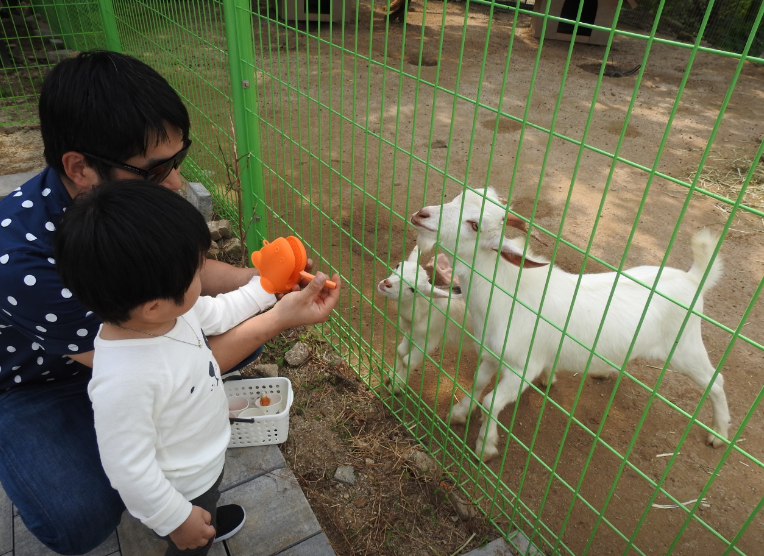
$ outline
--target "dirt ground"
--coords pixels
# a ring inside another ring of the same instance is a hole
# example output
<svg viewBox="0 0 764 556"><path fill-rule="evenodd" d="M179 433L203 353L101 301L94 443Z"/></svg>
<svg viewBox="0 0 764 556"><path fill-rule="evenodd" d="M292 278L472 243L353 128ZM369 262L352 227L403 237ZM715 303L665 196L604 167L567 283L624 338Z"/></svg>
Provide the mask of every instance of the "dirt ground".
<svg viewBox="0 0 764 556"><path fill-rule="evenodd" d="M268 343L261 362L279 364L279 375L291 379L294 395L287 441L280 447L338 556L377 555L445 556L465 553L498 537L498 532L486 523L471 504L458 496L454 501L453 482L438 467L435 461L424 456L414 439L335 351L315 333L300 328L287 331ZM308 346L311 353L308 360L296 368L285 363L283 355L299 341ZM334 479L339 466L352 466L355 482L351 485ZM243 370L244 375L257 376L254 365Z"/></svg>
<svg viewBox="0 0 764 556"><path fill-rule="evenodd" d="M591 240L590 254L618 267L628 246L624 266L661 263L677 230L666 264L685 269L691 265L690 237L704 226L720 233L728 226L721 252L726 278L706 296L704 314L745 338L704 322L703 339L715 365L731 347L721 366L738 448L713 450L704 444L705 433L663 399L692 415L701 394L687 378L667 372L657 391L664 399L651 398L660 362L633 360L622 380L581 381L581 374L560 374L546 399L532 388L501 414L506 455L488 463L472 494L506 533L514 521L548 553L559 535L566 554L663 554L717 556L732 542L743 554L759 554L763 545L764 419L761 412L764 314L758 292L764 273L764 219L708 195L692 194L670 179L692 180L705 158L698 187L733 200L764 136L764 67L745 62L736 78L737 59L701 52L695 58L675 114L671 114L692 53L686 49L653 43L637 93L637 76L604 79L596 92L596 76L605 48L578 44L571 53L562 95L559 99L569 44L545 41L534 75L539 44L525 15L513 26L513 14L471 5L465 18L465 5L428 2L425 20L420 2L414 2L406 25L392 24L386 36L383 18L361 5L358 28L342 37L325 26L309 28L323 40L284 41L286 36L259 30L266 47L279 54L279 63L258 74L263 128L271 233L281 235L294 226L310 246L320 269L338 269L347 285L329 337L343 346L343 356L404 422L436 423L428 444L445 462L461 464L465 471L446 480L423 476L400 456L413 442L405 429L342 364L329 372L324 364L286 371L299 388L285 451L338 554L451 554L476 533L465 550L494 537L476 522L456 521L446 493L477 469L476 461L457 446L475 447L478 413L469 427L444 425L452 401L470 391L476 356L445 350L440 375L433 364L409 377L409 398L392 396L377 384L396 347L395 306L374 293L376 285L414 244L415 233L406 218L420 207L453 198L466 183L474 187L494 186L526 217L536 208L534 223L582 249ZM626 70L644 62L645 41L617 36L608 62ZM561 244L554 263L568 271L578 273L585 259L578 251ZM352 489L332 481L333 469L340 464L352 464L361 478ZM764 210L761 166L741 204ZM652 482L681 502L705 498L690 521L683 509L653 506L671 502ZM554 124L555 133L581 141L591 105L594 109L584 149L544 132ZM284 142L282 132L298 138L309 152L299 152ZM698 419L710 423L710 404L703 404ZM586 272L603 272L604 266L588 259ZM723 105L726 109L715 137L711 131ZM648 173L664 145L652 180ZM537 252L550 257L553 250L537 247ZM602 153L619 151L619 161ZM619 144L628 110L632 113ZM529 121L526 127L506 114Z"/></svg>

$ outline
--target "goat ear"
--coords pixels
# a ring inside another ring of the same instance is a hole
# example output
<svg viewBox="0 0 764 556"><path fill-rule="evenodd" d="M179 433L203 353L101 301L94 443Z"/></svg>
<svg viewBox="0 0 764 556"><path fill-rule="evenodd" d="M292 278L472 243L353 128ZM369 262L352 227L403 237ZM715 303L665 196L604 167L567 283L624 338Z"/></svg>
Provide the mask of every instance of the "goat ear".
<svg viewBox="0 0 764 556"><path fill-rule="evenodd" d="M425 284L427 285L418 286L425 294L433 298L446 298L451 297L449 292L440 288L433 286L430 284Z"/></svg>
<svg viewBox="0 0 764 556"><path fill-rule="evenodd" d="M417 262L419 258L420 253L418 245L415 245L414 247L408 256L407 259L408 262Z"/></svg>
<svg viewBox="0 0 764 556"><path fill-rule="evenodd" d="M550 264L547 262L540 262L533 259L531 254L527 253L525 260L522 259L523 252L514 242L510 241L505 238L501 245L501 257L513 265L520 267L522 262L523 268L534 268ZM497 252L499 250L494 248Z"/></svg>
<svg viewBox="0 0 764 556"><path fill-rule="evenodd" d="M435 286L445 286L450 287L452 279L452 270L449 263L448 257L444 253L439 253L437 260L434 266L434 276L432 282ZM458 285L458 278L454 280Z"/></svg>
<svg viewBox="0 0 764 556"><path fill-rule="evenodd" d="M519 229L525 233L529 232L525 221L511 213L508 213L506 220L507 226L513 227ZM541 237L535 229L532 229L530 235L540 243L545 246L547 246L547 244Z"/></svg>
<svg viewBox="0 0 764 556"><path fill-rule="evenodd" d="M433 286L431 290L431 297L436 298L447 298L451 297L451 294L447 291L437 287Z"/></svg>

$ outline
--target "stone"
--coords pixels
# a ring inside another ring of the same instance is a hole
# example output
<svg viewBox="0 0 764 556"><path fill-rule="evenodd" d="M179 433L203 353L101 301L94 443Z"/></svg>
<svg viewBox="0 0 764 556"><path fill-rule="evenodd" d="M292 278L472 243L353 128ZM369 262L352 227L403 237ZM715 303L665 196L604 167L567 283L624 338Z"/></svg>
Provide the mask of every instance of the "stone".
<svg viewBox="0 0 764 556"><path fill-rule="evenodd" d="M298 342L284 355L286 362L291 366L298 366L304 363L310 355L310 350L304 343Z"/></svg>
<svg viewBox="0 0 764 556"><path fill-rule="evenodd" d="M252 366L252 370L256 372L261 376L270 377L279 377L279 372L278 374L279 369L278 365L274 364L257 364Z"/></svg>
<svg viewBox="0 0 764 556"><path fill-rule="evenodd" d="M509 544L517 549L521 554L529 556L544 556L544 553L539 548L532 544L526 535L519 530L516 530L510 533Z"/></svg>
<svg viewBox="0 0 764 556"><path fill-rule="evenodd" d="M510 547L502 538L495 540L480 548L471 551L462 556L514 556L515 552Z"/></svg>
<svg viewBox="0 0 764 556"><path fill-rule="evenodd" d="M241 258L243 252L241 243L238 238L232 238L220 243L219 245L227 257L237 260Z"/></svg>
<svg viewBox="0 0 764 556"><path fill-rule="evenodd" d="M67 59L71 57L76 54L74 51L66 49L47 51L46 55L50 63L56 63L62 60Z"/></svg>
<svg viewBox="0 0 764 556"><path fill-rule="evenodd" d="M433 477L433 478L438 477L441 473L440 465L437 462L433 457L423 451L416 448L412 448L403 453L403 457L405 461L412 465L418 470Z"/></svg>
<svg viewBox="0 0 764 556"><path fill-rule="evenodd" d="M212 197L207 189L200 182L188 182L185 192L186 199L201 213L208 223L212 218L213 208ZM215 240L220 238L212 238Z"/></svg>
<svg viewBox="0 0 764 556"><path fill-rule="evenodd" d="M217 241L221 239L227 239L232 237L230 228L230 224L228 220L217 220L208 222L208 227L210 231L213 241Z"/></svg>
<svg viewBox="0 0 764 556"><path fill-rule="evenodd" d="M448 498L457 514L462 521L469 521L477 516L477 510L473 504L456 493L454 492L450 492Z"/></svg>
<svg viewBox="0 0 764 556"><path fill-rule="evenodd" d="M334 476L334 480L351 486L355 484L355 471L353 466L341 465L336 470Z"/></svg>
<svg viewBox="0 0 764 556"><path fill-rule="evenodd" d="M206 255L208 259L216 259L220 251L219 245L214 241L212 241L210 248L207 253L207 255Z"/></svg>
<svg viewBox="0 0 764 556"><path fill-rule="evenodd" d="M336 367L340 365L344 362L344 359L338 354L330 351L326 353L323 357L324 362L330 367L332 368Z"/></svg>

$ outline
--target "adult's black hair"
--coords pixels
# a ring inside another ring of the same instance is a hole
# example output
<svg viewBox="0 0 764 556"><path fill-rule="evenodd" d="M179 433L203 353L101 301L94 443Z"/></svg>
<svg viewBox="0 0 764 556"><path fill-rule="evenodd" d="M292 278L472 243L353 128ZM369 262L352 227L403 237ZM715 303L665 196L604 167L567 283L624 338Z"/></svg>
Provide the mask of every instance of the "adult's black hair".
<svg viewBox="0 0 764 556"><path fill-rule="evenodd" d="M188 139L190 124L187 110L179 96L164 78L148 65L132 57L109 51L90 51L62 61L52 68L44 80L39 102L39 112L46 163L61 174L65 174L61 157L68 151L85 152L116 162L122 162L134 156L144 154L152 147L168 140L166 126L172 126L181 132L184 140ZM87 161L105 181L111 176L112 167L92 159Z"/></svg>
<svg viewBox="0 0 764 556"><path fill-rule="evenodd" d="M211 244L209 229L201 213L178 194L160 185L140 180L123 180L105 183L77 196L67 209L57 227L54 238L54 255L58 273L63 283L83 305L98 315L103 321L117 324L128 320L130 311L144 303L158 299L169 299L180 305Z"/></svg>

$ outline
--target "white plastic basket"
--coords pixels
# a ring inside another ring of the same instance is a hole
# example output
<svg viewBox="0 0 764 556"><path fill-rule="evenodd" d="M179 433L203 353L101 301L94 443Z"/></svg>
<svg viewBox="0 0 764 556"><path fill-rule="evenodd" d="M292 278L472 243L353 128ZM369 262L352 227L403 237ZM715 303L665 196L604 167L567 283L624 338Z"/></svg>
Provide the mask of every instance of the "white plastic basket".
<svg viewBox="0 0 764 556"><path fill-rule="evenodd" d="M280 444L287 440L289 424L289 413L293 400L293 393L290 380L283 377L266 378L236 379L239 377L232 377L224 381L225 392L228 397L241 396L248 399L252 408L256 399L267 394L280 394L285 401L284 408L277 414L254 417L254 423L236 422L231 423L231 435L229 447L240 447L260 445Z"/></svg>

